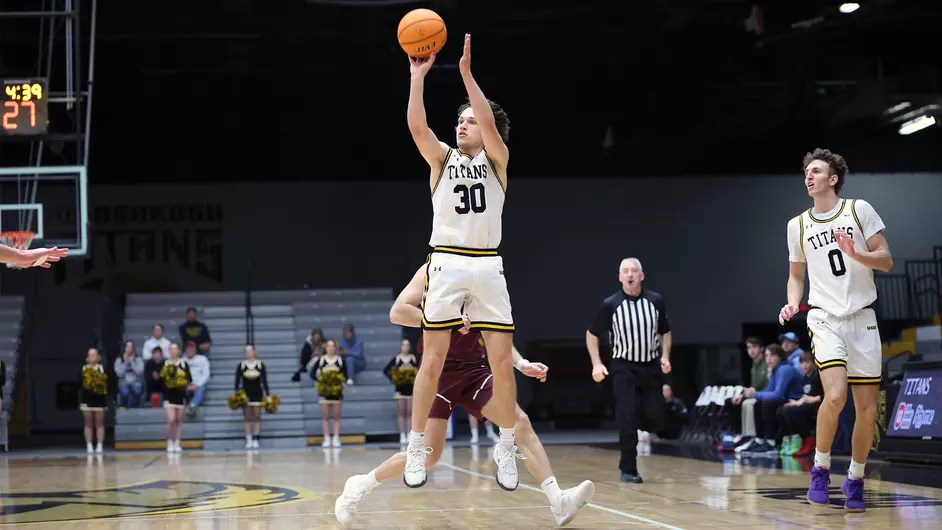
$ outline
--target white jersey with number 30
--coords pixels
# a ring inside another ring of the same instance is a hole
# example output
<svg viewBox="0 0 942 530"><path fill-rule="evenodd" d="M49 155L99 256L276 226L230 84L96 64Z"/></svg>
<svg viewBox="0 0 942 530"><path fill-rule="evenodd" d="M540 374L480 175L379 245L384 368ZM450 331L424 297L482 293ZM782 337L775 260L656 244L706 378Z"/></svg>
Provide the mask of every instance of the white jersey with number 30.
<svg viewBox="0 0 942 530"><path fill-rule="evenodd" d="M505 191L503 181L483 150L475 156L465 154L456 149L449 149L446 155L441 174L432 194L433 218L430 245L460 247L470 249L497 249L501 241L501 222Z"/></svg>
<svg viewBox="0 0 942 530"><path fill-rule="evenodd" d="M836 207L829 212L817 214L810 209L789 221L787 235L790 262L806 262L810 286L808 304L836 316L850 315L872 304L878 298L872 269L845 255L838 247L834 231L842 228L853 240L855 251L868 251L867 240L885 228L882 220L870 204L862 200L841 199Z"/></svg>

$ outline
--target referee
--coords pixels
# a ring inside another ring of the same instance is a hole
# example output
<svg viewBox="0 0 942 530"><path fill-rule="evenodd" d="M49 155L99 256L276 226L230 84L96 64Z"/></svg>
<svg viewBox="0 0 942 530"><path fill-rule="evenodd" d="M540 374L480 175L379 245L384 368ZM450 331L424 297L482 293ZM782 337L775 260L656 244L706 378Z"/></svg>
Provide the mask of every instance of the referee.
<svg viewBox="0 0 942 530"><path fill-rule="evenodd" d="M619 434L621 482L643 483L636 464L638 436L637 430L656 432L662 428L665 420L666 406L662 391L662 371L665 375L672 370L669 358L672 340L665 304L660 294L641 287L644 276L640 261L635 258L627 258L621 261L619 272L620 290L606 299L586 334L586 345L593 364L592 378L601 383L610 372L601 361L599 349L600 336L610 343L612 358L611 364L612 384L616 400L616 411Z"/></svg>

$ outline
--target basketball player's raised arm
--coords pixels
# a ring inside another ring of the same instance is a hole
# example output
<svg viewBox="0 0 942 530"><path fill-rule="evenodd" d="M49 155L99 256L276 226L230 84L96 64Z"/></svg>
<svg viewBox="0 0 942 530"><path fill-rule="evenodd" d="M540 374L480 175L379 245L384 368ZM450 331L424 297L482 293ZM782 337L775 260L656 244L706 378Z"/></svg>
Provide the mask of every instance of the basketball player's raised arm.
<svg viewBox="0 0 942 530"><path fill-rule="evenodd" d="M390 311L390 321L394 324L406 327L421 328L422 311L418 306L421 304L424 287L426 264L418 269L410 282L399 295L393 305Z"/></svg>
<svg viewBox="0 0 942 530"><path fill-rule="evenodd" d="M488 101L472 75L470 66L471 54L470 34L466 34L465 38L463 55L459 63L459 68L475 118L480 128L485 149L491 161L496 165L495 169L504 177L506 185L506 170L509 158L509 151L498 130L493 112Z"/></svg>
<svg viewBox="0 0 942 530"><path fill-rule="evenodd" d="M413 139L421 154L431 168L430 180L437 179L441 169L448 146L439 141L428 125L424 103L424 83L426 75L435 60L436 54L432 54L429 58L421 59L410 57L410 92L407 111L407 123Z"/></svg>
<svg viewBox="0 0 942 530"><path fill-rule="evenodd" d="M68 255L69 249L59 249L55 247L49 248L38 248L27 250L21 250L5 245L0 244L0 263L14 265L22 268L35 267L49 268L52 262L57 262Z"/></svg>

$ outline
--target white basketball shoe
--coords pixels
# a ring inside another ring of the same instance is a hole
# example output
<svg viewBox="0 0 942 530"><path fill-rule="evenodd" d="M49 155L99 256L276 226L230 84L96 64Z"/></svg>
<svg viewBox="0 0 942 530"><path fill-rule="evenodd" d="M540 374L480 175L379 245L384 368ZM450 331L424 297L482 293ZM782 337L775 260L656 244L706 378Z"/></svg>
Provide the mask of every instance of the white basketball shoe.
<svg viewBox="0 0 942 530"><path fill-rule="evenodd" d="M355 521L357 510L357 504L372 490L367 486L368 480L368 475L354 475L346 481L342 494L336 499L334 507L335 518L342 527L346 529L351 527Z"/></svg>
<svg viewBox="0 0 942 530"><path fill-rule="evenodd" d="M518 487L519 481L519 476L516 459L524 460L525 458L522 454L518 453L516 445L501 442L494 446L493 458L498 467L496 474L496 479L500 487L507 491L513 491Z"/></svg>
<svg viewBox="0 0 942 530"><path fill-rule="evenodd" d="M551 506L552 511L558 526L564 526L573 520L581 507L591 502L595 492L594 484L587 479L577 486L563 491L560 497Z"/></svg>

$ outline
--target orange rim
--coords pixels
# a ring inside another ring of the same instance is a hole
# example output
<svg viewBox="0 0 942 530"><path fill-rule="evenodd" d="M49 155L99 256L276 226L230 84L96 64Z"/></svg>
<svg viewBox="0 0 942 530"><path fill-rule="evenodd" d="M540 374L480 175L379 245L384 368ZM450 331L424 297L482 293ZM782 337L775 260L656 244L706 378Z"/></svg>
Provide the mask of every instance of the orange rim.
<svg viewBox="0 0 942 530"><path fill-rule="evenodd" d="M0 240L7 242L12 242L13 246L20 249L26 248L30 243L37 233L29 231L8 231L0 233Z"/></svg>

